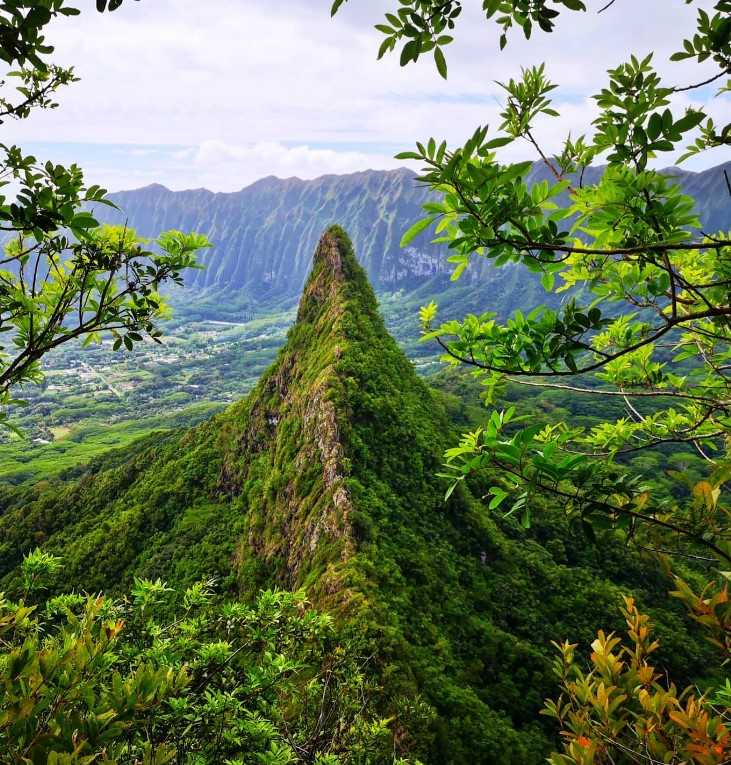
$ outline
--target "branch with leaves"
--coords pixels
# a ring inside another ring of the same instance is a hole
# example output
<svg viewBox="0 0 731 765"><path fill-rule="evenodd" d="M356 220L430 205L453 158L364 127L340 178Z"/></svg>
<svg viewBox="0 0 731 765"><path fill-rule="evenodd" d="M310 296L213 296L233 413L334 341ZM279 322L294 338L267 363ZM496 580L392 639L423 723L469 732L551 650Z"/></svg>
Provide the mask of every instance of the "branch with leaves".
<svg viewBox="0 0 731 765"><path fill-rule="evenodd" d="M160 234L152 247L131 230L98 226L90 206L111 203L105 199L106 191L97 185L86 186L80 168L39 161L16 146L0 144L0 230L7 237L0 261L0 334L0 377L0 424L9 426L7 406L24 403L12 397L11 388L42 379L40 361L47 352L64 343L80 338L85 344L101 340L100 332L112 332L115 349L123 346L128 350L146 337L158 342L161 333L157 322L166 316L166 302L160 291L167 284L181 285L184 270L196 267L196 253L209 245L204 236L173 231ZM7 75L17 83L12 94L0 97L0 118L25 119L33 109L56 108L55 93L61 87L76 81L72 69L58 67L47 60L54 48L45 41L45 28L54 18L75 16L80 12L63 0L48 0L42 3L25 0L3 0L0 4L0 58L12 71ZM118 9L123 0L98 0L98 11Z"/></svg>
<svg viewBox="0 0 731 765"><path fill-rule="evenodd" d="M676 150L700 130L704 150L720 143L710 137L706 109L694 108L676 115L670 101L677 88L664 86L648 57L630 60L608 72L608 84L594 97L599 111L591 137L568 138L557 156L543 150L534 137L536 121L558 115L551 98L557 87L547 79L543 65L522 71L522 76L502 84L506 101L496 134L481 126L463 146L453 150L433 139L398 157L421 161L425 167L417 179L433 191L435 198L423 206L427 214L403 235L404 246L430 227L452 251L453 279L458 279L476 258L488 259L495 267L522 267L539 277L544 290L558 296L526 313L517 311L503 323L492 313L470 315L462 321L438 322L435 303L421 309L422 340L439 342L449 363L470 366L483 376L486 402L493 403L503 394L507 380L541 387L578 377L577 389L622 397L627 416L582 431L564 426L569 438L558 439L558 431L546 430L546 439L555 444L555 466L578 455L612 461L617 455L674 443L691 445L707 459L723 465L731 402L731 243L728 232L705 232L692 200L672 175L652 169L652 161L662 153ZM731 31L723 19L724 3L719 2L713 17L699 10L698 33L709 36L705 43L695 38L672 59L710 59L727 75L730 61L717 41ZM533 162L500 163L500 151L522 141L536 153L554 181L530 182ZM586 169L600 160L607 163L597 181L586 183ZM666 510L657 506L650 515L658 518ZM701 148L697 138L685 156ZM567 498L553 491L561 503Z"/></svg>

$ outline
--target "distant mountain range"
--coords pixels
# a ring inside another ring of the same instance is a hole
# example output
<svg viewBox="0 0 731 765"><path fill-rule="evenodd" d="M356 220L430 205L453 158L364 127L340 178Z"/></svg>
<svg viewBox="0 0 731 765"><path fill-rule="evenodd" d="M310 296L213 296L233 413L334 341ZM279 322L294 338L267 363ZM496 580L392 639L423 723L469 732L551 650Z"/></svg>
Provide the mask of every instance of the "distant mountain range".
<svg viewBox="0 0 731 765"><path fill-rule="evenodd" d="M392 171L366 171L343 176L329 175L313 180L264 178L235 193L214 193L204 189L174 192L158 184L110 195L121 211L104 208L95 211L104 222L128 223L145 237L169 229L205 232L215 246L203 254L201 261L207 269L190 273L185 279L193 298L205 300L214 312L217 306L225 313L229 301L245 305L249 303L263 305L299 297L311 265L311 255L322 232L335 222L350 232L358 257L377 293L419 290L438 294L450 289L446 246L430 244L428 232L419 237L410 248L401 249L399 243L404 231L422 215L421 204L428 199L429 191L415 183L413 172L404 169ZM731 228L731 196L727 184L731 162L699 173L674 169L687 193L696 198L704 229L710 232ZM503 312L527 290L534 290L517 269L494 272L486 260L468 271L461 285L472 283L483 296L488 283L491 307ZM537 162L531 175L537 181L550 178L546 167ZM599 168L587 171L583 181L593 184L603 171Z"/></svg>
<svg viewBox="0 0 731 765"><path fill-rule="evenodd" d="M243 291L252 297L260 299L299 296L311 265L312 252L319 238L329 225L337 223L351 232L361 262L374 284L381 290L393 290L403 286L413 286L443 271L446 248L429 244L426 235L418 246L403 250L398 246L404 230L421 215L421 205L427 198L427 191L414 183L413 173L405 170L391 171L368 171L342 176L329 175L310 181L266 177L236 193L214 193L204 189L174 193L159 184L110 195L122 212L96 210L106 222L123 222L128 219L140 234L148 236L167 229L194 230L206 233L215 247L202 256L206 270L190 274L186 284L195 291Z"/></svg>

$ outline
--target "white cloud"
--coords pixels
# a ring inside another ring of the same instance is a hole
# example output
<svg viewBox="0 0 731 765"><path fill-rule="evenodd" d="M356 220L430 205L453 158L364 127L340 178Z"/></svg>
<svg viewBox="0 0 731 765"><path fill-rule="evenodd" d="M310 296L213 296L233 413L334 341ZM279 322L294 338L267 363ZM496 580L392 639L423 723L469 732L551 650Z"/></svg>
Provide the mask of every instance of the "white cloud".
<svg viewBox="0 0 731 765"><path fill-rule="evenodd" d="M380 155L358 151L315 148L306 145L286 146L278 142L261 142L247 145L229 144L213 138L202 142L195 153L194 164L199 169L201 181L216 179L221 191L237 190L267 175L310 179L326 174L344 174L370 169L392 169L403 165L388 154Z"/></svg>
<svg viewBox="0 0 731 765"><path fill-rule="evenodd" d="M153 0L125 3L116 13L100 15L88 9L79 17L61 20L50 33L61 63L74 64L82 80L60 94L61 108L2 126L2 140L125 145L126 164L93 162L94 180L114 188L132 186L157 171L157 181L176 187L208 185L215 190L238 188L256 177L272 174L305 176L396 165L391 155L431 136L455 142L464 140L479 123L497 127L502 92L496 83L518 75L520 68L547 60L547 74L562 86L555 94L563 115L561 120L546 119L536 130L554 148L566 132L587 132L595 109L589 96L601 87L606 69L619 63L630 51L642 55L653 48L660 69L695 16L697 6L665 0L644 0L631 6L615 4L601 15L595 11L606 2L594 0L588 14L564 14L554 35L535 34L529 43L514 32L504 53L498 54L495 26L482 20L478 5L468 3L448 54L450 79L443 82L428 59L401 70L395 56L374 60L381 36L371 28L395 0L349 0L335 19L329 17L330 0L205 0ZM149 153L156 144L166 150L157 159ZM690 74L680 68L679 80L690 81Z"/></svg>

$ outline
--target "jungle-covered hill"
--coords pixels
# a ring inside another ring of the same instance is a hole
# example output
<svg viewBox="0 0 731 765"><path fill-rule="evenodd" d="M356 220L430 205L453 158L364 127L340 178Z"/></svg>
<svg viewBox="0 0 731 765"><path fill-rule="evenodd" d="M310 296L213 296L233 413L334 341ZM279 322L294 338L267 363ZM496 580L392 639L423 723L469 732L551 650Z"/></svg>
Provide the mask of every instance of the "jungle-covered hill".
<svg viewBox="0 0 731 765"><path fill-rule="evenodd" d="M636 560L609 539L596 549L566 528L560 514L548 516L530 531L492 514L478 498L486 487L461 488L445 503L443 482L435 475L453 428L443 404L454 406L449 394L430 390L386 331L377 310L375 295L344 231L334 226L320 239L288 341L249 397L194 429L152 435L57 478L20 489L0 488L0 588L15 598L22 592L18 567L22 554L38 546L64 558L48 593L72 589L120 593L131 587L134 577L161 578L179 586L214 576L223 595L248 599L263 586L305 587L311 599L367 644L383 689L384 710L396 697L413 705L422 699L434 714L421 715L401 741L427 763L539 763L554 743L554 730L538 716L544 697L552 693L551 640L592 640L597 628L621 627L617 608L623 592L633 592L657 623L663 664L679 681L702 677L708 662L702 640L666 595L666 581L652 564Z"/></svg>

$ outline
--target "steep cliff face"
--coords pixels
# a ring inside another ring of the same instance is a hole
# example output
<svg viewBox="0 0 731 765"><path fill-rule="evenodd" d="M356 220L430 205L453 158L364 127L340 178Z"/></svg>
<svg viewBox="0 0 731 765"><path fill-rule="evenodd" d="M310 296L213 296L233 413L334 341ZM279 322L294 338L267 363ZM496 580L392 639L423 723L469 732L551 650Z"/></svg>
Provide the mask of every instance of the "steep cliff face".
<svg viewBox="0 0 731 765"><path fill-rule="evenodd" d="M449 428L445 416L385 328L378 313L375 296L344 232L335 226L320 239L298 310L297 320L277 360L248 399L228 412L220 441L223 458L219 489L231 498L232 505L246 509L246 532L238 541L235 558L240 581L246 581L252 568L266 567L268 577L289 587L304 585L334 606L353 612L365 596L362 569L364 558L373 554L377 526L401 528L400 514L414 522L437 507L441 488L435 475L443 433Z"/></svg>
<svg viewBox="0 0 731 765"><path fill-rule="evenodd" d="M401 285L410 285L440 272L443 268L445 248L424 243L405 252L398 247L406 222L419 217L426 192L414 184L412 173L405 171L367 171L345 176L326 176L313 180L265 178L236 193L217 194L204 190L172 192L159 185L110 195L122 212L105 209L95 211L105 221L119 223L129 219L141 235L149 236L170 228L205 232L215 247L203 255L202 263L207 269L190 275L186 284L195 291L225 293L230 290L243 291L258 300L300 295L309 269L312 253L320 236L334 220L349 231L370 280L378 288L396 289Z"/></svg>
<svg viewBox="0 0 731 765"><path fill-rule="evenodd" d="M153 236L166 229L194 230L206 233L215 246L201 257L206 270L189 273L185 280L195 296L211 295L264 302L298 297L305 283L312 253L321 234L334 221L350 232L359 261L377 292L411 291L437 278L437 284L430 285L431 295L452 289L448 280L447 248L442 245L431 245L427 233L417 238L413 246L401 250L399 243L406 228L423 215L421 204L428 199L428 191L416 184L412 172L406 170L368 171L341 176L331 175L308 181L267 177L235 193L213 193L204 189L174 193L159 185L111 194L121 211L104 207L95 211L102 220L120 224L128 221L144 236ZM704 231L714 231L731 227L731 215L724 171L731 172L731 163L697 173L672 168L686 192L696 197ZM508 311L518 293L531 300L525 291L532 289L519 268L494 271L487 261L477 261L459 284L474 283L475 293L471 310L475 310L475 301L484 300L478 309ZM553 178L542 163L536 163L528 180L553 182ZM602 168L589 168L584 177L584 183L596 183ZM538 303L546 299L535 283Z"/></svg>
<svg viewBox="0 0 731 765"><path fill-rule="evenodd" d="M277 583L294 588L305 583L332 596L338 589L336 574L352 556L356 545L350 519L352 503L346 484L346 459L339 412L334 400L340 386L336 366L348 345L342 323L348 309L345 259L353 257L335 233L324 234L314 254L312 272L301 299L297 321L273 368L265 375L250 400L230 411L222 436L224 458L220 473L220 490L229 495L234 506L246 507L247 529L237 545L235 564L241 573L251 561L268 565Z"/></svg>

